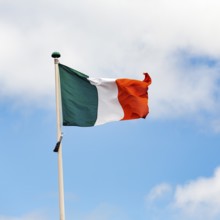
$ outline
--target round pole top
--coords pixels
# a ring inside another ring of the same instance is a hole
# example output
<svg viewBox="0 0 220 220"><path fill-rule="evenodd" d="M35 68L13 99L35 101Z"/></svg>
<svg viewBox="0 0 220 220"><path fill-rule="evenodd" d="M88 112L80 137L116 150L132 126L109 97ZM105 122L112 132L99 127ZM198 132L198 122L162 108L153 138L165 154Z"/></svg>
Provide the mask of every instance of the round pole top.
<svg viewBox="0 0 220 220"><path fill-rule="evenodd" d="M59 58L61 56L59 52L53 52L51 56L53 58Z"/></svg>

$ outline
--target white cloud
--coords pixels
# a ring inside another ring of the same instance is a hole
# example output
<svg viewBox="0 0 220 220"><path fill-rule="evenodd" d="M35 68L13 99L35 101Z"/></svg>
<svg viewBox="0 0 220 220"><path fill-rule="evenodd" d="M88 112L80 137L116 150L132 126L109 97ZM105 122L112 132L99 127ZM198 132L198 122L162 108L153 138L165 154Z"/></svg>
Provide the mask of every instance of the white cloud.
<svg viewBox="0 0 220 220"><path fill-rule="evenodd" d="M192 180L185 184L180 184L175 187L171 187L171 185L164 183L158 185L154 187L146 197L146 201L149 215L153 218L157 215L157 219L164 219L164 216L166 216L170 219L177 220L185 219L186 220L191 220L195 219L202 220L218 220L220 217L220 187L219 189L220 181L220 167L218 167L215 172L213 176L209 177L202 177ZM165 195L167 199L165 203L158 203ZM168 191L173 193L168 195L170 196L168 198L167 196Z"/></svg>
<svg viewBox="0 0 220 220"><path fill-rule="evenodd" d="M220 187L219 189L220 181L220 168L217 168L213 176L209 178L200 178L196 180L190 182L185 185L181 186L182 185L178 186L177 187L175 195L175 206L181 209L188 214L193 215L197 214L196 215L200 214L203 218L204 219L210 219L217 216L220 217Z"/></svg>
<svg viewBox="0 0 220 220"><path fill-rule="evenodd" d="M218 10L220 4L219 0L192 0L180 1L170 0L166 1L158 0L142 1L125 0L101 1L70 1L66 0L61 2L55 1L37 1L33 4L28 1L22 0L23 4L13 4L8 1L4 2L2 9L0 41L4 43L0 45L1 50L0 83L1 98L12 98L43 106L47 105L53 101L54 91L54 75L53 62L49 55L55 50L61 51L61 62L94 76L134 77L142 79L142 72L148 71L152 77L153 83L150 88L150 115L155 118L172 117L193 117L204 112L213 115L212 122L219 120L219 95L220 66L218 61L220 54L220 45L217 43L220 37L220 33L217 28L220 17ZM204 60L195 66L191 59L203 57ZM182 51L189 56L184 56L178 51ZM214 64L210 65L209 61L213 60Z"/></svg>

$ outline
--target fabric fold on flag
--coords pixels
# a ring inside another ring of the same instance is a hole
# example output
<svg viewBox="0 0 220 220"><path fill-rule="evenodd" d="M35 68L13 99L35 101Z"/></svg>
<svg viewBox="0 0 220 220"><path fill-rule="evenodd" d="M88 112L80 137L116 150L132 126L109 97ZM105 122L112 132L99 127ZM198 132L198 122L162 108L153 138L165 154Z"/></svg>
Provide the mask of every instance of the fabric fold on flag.
<svg viewBox="0 0 220 220"><path fill-rule="evenodd" d="M148 103L148 87L151 83L151 79L148 73L144 73L145 77L143 81L121 78L122 79L99 78L93 78L62 64L59 64L60 81L63 122L63 126L75 126L86 127L99 125L115 121L145 118L149 112Z"/></svg>

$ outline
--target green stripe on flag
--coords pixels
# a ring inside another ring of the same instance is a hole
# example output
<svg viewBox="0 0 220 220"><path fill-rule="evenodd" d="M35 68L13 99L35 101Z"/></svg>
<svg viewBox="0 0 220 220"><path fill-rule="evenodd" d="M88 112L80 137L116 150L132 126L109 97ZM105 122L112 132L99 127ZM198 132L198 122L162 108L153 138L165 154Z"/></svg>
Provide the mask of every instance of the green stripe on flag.
<svg viewBox="0 0 220 220"><path fill-rule="evenodd" d="M63 126L79 126L83 127L94 126L97 118L98 98L97 88L93 85L87 80L88 76L75 70L61 64L59 64L60 79L61 89L62 109L63 117Z"/></svg>

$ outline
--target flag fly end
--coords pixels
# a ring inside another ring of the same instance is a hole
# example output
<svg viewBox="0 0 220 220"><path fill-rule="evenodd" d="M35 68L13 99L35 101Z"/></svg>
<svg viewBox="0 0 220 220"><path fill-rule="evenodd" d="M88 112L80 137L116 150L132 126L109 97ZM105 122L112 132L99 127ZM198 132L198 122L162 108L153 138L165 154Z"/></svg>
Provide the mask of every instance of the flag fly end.
<svg viewBox="0 0 220 220"><path fill-rule="evenodd" d="M145 77L143 81L149 83L149 85L150 85L152 81L151 78L147 72L143 73L143 74Z"/></svg>

